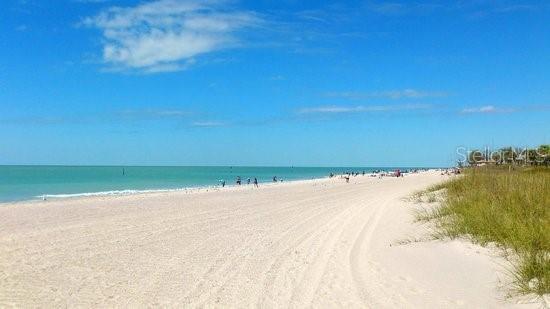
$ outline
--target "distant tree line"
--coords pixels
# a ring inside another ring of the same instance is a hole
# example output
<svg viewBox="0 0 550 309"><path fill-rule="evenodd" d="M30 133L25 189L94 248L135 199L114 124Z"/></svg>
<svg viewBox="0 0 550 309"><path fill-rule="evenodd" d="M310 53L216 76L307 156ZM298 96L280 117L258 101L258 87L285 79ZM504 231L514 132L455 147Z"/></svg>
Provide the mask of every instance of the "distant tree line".
<svg viewBox="0 0 550 309"><path fill-rule="evenodd" d="M472 166L487 164L492 164L496 165L511 164L541 166L550 166L550 144L542 145L535 148L505 147L495 150L486 149L482 150L473 150L468 153L468 164Z"/></svg>

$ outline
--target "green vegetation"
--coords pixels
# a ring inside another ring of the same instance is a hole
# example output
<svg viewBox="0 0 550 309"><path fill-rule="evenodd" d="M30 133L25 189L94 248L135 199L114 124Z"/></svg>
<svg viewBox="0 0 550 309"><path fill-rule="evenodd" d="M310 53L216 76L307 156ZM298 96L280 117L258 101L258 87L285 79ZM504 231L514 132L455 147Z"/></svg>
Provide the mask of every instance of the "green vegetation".
<svg viewBox="0 0 550 309"><path fill-rule="evenodd" d="M550 293L550 169L542 167L485 166L465 169L465 175L428 190L432 192L444 189L445 198L440 207L418 214L419 219L435 223L437 238L468 236L475 242L484 245L492 242L501 248L514 267L512 271L514 279L511 295L534 293L540 295Z"/></svg>

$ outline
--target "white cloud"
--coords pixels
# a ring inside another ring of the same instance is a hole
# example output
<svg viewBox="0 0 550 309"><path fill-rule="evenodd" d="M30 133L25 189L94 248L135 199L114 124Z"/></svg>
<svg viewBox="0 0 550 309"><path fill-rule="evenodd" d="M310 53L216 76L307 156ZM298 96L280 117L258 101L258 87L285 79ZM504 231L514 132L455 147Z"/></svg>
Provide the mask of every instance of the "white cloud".
<svg viewBox="0 0 550 309"><path fill-rule="evenodd" d="M326 93L326 96L331 97L337 97L349 99L383 98L395 99L410 98L417 98L440 97L444 97L448 95L446 92L436 91L421 91L413 89L404 89L402 90L381 91L375 92L358 92L352 91L336 92L332 92Z"/></svg>
<svg viewBox="0 0 550 309"><path fill-rule="evenodd" d="M197 121L192 123L192 126L199 127L214 127L225 126L226 124L227 123L216 121Z"/></svg>
<svg viewBox="0 0 550 309"><path fill-rule="evenodd" d="M240 42L237 33L242 30L259 24L262 20L253 13L226 9L222 1L174 0L159 0L130 7L112 7L105 10L95 17L85 18L83 25L100 29L103 36L103 59L113 70L134 70L149 73L172 71L178 71L184 69L194 61L194 57L220 50L238 46Z"/></svg>
<svg viewBox="0 0 550 309"><path fill-rule="evenodd" d="M117 118L125 120L141 120L164 119L178 119L187 117L191 115L192 113L186 110L172 109L143 109L139 110L131 109L123 110L116 113Z"/></svg>
<svg viewBox="0 0 550 309"><path fill-rule="evenodd" d="M485 106L469 108L466 108L461 111L461 113L471 114L472 113L506 113L513 112L516 110L509 108L498 108L492 105L489 105Z"/></svg>
<svg viewBox="0 0 550 309"><path fill-rule="evenodd" d="M432 105L424 104L407 104L405 105L389 105L367 106L321 106L317 107L303 108L298 111L298 114L332 114L355 113L378 112L386 112L397 111L412 110L429 109Z"/></svg>
<svg viewBox="0 0 550 309"><path fill-rule="evenodd" d="M371 1L367 3L367 8L371 11L378 14L382 15L391 16L398 16L408 14L424 14L433 12L437 10L445 9L444 5L433 3L424 3L416 1L405 1L401 3L392 1L390 2L383 1L377 2L373 2ZM450 5L447 9L451 9Z"/></svg>

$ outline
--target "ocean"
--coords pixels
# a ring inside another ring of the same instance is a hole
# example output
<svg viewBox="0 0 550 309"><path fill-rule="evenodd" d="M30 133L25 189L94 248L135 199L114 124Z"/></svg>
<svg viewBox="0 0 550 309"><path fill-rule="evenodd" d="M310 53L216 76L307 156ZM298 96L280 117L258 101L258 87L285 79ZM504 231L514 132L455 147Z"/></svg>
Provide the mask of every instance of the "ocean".
<svg viewBox="0 0 550 309"><path fill-rule="evenodd" d="M9 202L45 198L60 198L91 195L129 194L143 191L172 190L197 187L212 186L218 186L220 180L225 180L227 185L234 185L236 177L240 176L244 184L249 177L253 180L256 176L260 183L271 182L274 175L285 181L300 180L325 177L331 173L341 173L345 171L364 171L369 172L382 168L349 167L271 167L189 166L46 166L0 166L0 202ZM383 168L388 171L394 168Z"/></svg>

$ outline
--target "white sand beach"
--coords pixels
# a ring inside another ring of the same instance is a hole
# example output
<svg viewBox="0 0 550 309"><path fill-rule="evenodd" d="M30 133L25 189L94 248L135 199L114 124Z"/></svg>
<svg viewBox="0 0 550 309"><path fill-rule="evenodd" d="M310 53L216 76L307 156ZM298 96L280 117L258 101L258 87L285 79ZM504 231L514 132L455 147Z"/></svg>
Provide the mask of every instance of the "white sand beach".
<svg viewBox="0 0 550 309"><path fill-rule="evenodd" d="M341 179L324 179L264 185L257 189L249 186L218 189L55 200L0 205L0 306L33 307L112 307L149 306L223 307L430 308L478 308L539 307L540 304L519 305L513 300L505 300L506 264L491 251L463 241L431 241L402 244L402 240L426 237L427 228L414 223L413 211L418 205L404 199L413 193L448 178L436 172L426 172L398 178L351 177L350 184Z"/></svg>

